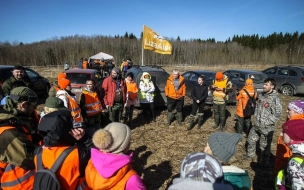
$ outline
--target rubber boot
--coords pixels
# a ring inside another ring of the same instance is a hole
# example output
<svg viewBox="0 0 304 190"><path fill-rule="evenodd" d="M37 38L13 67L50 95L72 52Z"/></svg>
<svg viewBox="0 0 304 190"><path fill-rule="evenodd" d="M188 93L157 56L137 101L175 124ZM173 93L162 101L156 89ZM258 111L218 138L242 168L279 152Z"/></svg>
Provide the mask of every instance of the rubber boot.
<svg viewBox="0 0 304 190"><path fill-rule="evenodd" d="M200 129L203 124L203 115L198 115L198 129Z"/></svg>
<svg viewBox="0 0 304 190"><path fill-rule="evenodd" d="M130 106L128 114L128 126L131 127L132 125L133 111L134 106Z"/></svg>
<svg viewBox="0 0 304 190"><path fill-rule="evenodd" d="M170 126L174 116L172 112L168 112L167 117L167 125Z"/></svg>
<svg viewBox="0 0 304 190"><path fill-rule="evenodd" d="M190 123L187 129L187 130L191 130L194 126L194 124L195 120L194 115L191 114L190 117Z"/></svg>
<svg viewBox="0 0 304 190"><path fill-rule="evenodd" d="M178 122L178 125L181 126L182 126L182 118L183 120L182 112L177 112L176 114L176 118Z"/></svg>
<svg viewBox="0 0 304 190"><path fill-rule="evenodd" d="M123 118L124 123L127 123L128 122L128 118L130 110L130 107L125 107L125 112Z"/></svg>

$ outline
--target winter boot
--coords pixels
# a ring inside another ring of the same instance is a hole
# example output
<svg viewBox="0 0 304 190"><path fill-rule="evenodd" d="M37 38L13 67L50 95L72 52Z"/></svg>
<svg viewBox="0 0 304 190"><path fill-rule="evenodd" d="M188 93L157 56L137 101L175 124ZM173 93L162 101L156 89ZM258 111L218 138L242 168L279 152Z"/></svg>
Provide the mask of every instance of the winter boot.
<svg viewBox="0 0 304 190"><path fill-rule="evenodd" d="M123 123L127 123L130 110L130 107L125 107L125 111L123 115L124 115L123 118Z"/></svg>
<svg viewBox="0 0 304 190"><path fill-rule="evenodd" d="M168 112L167 117L167 125L170 126L174 116L172 112Z"/></svg>
<svg viewBox="0 0 304 190"><path fill-rule="evenodd" d="M194 126L195 118L194 119L195 116L191 114L190 117L190 123L187 129L187 130L191 130Z"/></svg>
<svg viewBox="0 0 304 190"><path fill-rule="evenodd" d="M182 112L177 112L176 114L176 118L178 122L179 126L182 126L182 121L183 119Z"/></svg>
<svg viewBox="0 0 304 190"><path fill-rule="evenodd" d="M134 106L130 106L128 114L128 123L127 123L130 128L132 125L133 112Z"/></svg>
<svg viewBox="0 0 304 190"><path fill-rule="evenodd" d="M198 115L198 129L200 129L203 123L203 115Z"/></svg>

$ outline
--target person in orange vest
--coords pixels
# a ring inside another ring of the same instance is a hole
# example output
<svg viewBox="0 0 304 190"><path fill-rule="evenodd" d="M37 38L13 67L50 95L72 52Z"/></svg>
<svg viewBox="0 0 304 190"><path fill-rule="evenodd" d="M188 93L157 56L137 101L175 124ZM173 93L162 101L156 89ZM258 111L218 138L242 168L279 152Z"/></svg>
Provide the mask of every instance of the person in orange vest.
<svg viewBox="0 0 304 190"><path fill-rule="evenodd" d="M94 132L100 128L101 116L103 109L101 102L100 94L97 90L96 86L95 81L90 79L86 81L86 88L82 90L82 94L80 96L80 103L81 113L85 123L86 123L86 127L85 130L87 134L91 137L92 137Z"/></svg>
<svg viewBox="0 0 304 190"><path fill-rule="evenodd" d="M36 93L29 88L25 87L19 87L12 89L6 103L0 111L0 181L0 189L4 190L11 189L32 189L34 178L34 170L35 168L33 158L34 151L38 143L41 139L37 133L38 117L35 111L37 105L38 97Z"/></svg>
<svg viewBox="0 0 304 190"><path fill-rule="evenodd" d="M184 103L184 98L186 94L186 87L184 78L182 77L177 69L173 70L173 73L167 80L165 88L165 94L167 98L167 105L168 111L167 120L167 124L169 127L174 116L173 111L176 107L177 112L176 114L176 118L178 122L179 125L182 126L183 115L182 114L182 110Z"/></svg>
<svg viewBox="0 0 304 190"><path fill-rule="evenodd" d="M228 92L231 90L232 84L229 80L228 77L221 72L217 72L215 78L214 82L213 80L213 85L211 86L214 91L213 92L213 100L214 120L214 124L213 128L218 128L220 125L220 129L222 132L225 126L226 114L226 102L228 99L227 91Z"/></svg>
<svg viewBox="0 0 304 190"><path fill-rule="evenodd" d="M88 63L88 59L84 59L84 60L82 64L82 68L84 69L88 69L89 68Z"/></svg>
<svg viewBox="0 0 304 190"><path fill-rule="evenodd" d="M93 146L91 139L86 135L84 129L80 128L74 128L74 126L70 110L59 110L45 115L41 120L38 126L38 131L44 136L43 141L43 145L37 148L36 147L34 160L35 164L36 172L40 170L41 168L50 170L50 169L61 154L65 150L72 147L71 151L65 158L60 166L55 173L56 177L61 185L61 189L69 190L82 189L88 189L85 182L85 169L89 159L90 159L90 150ZM40 177L39 179L38 172L35 176L34 184L34 188L43 189L37 184L41 184ZM39 164L38 159L42 160L41 161L41 165Z"/></svg>
<svg viewBox="0 0 304 190"><path fill-rule="evenodd" d="M76 95L71 92L71 89L70 80L66 79L63 78L58 81L58 84L60 88L61 89L57 91L56 96L57 97L63 100L65 107L67 107L71 112L73 119L75 128L79 127L83 127L83 119L81 114L81 110L76 100Z"/></svg>
<svg viewBox="0 0 304 190"><path fill-rule="evenodd" d="M60 90L60 86L58 85L58 81L63 78L67 79L67 75L63 72L60 72L57 76L57 81L54 81L54 82L48 93L50 97L55 97L58 90Z"/></svg>
<svg viewBox="0 0 304 190"><path fill-rule="evenodd" d="M304 101L302 100L296 100L289 103L287 109L287 120L282 126L282 132L286 126L291 127L304 126ZM283 133L281 133L278 139L275 159L274 170L274 176L276 176L279 171L283 169L285 169L285 167L288 161L292 154L292 152L290 148L284 143L283 138Z"/></svg>
<svg viewBox="0 0 304 190"><path fill-rule="evenodd" d="M252 79L247 79L245 82L245 84L242 90L239 91L237 96L236 99L238 101L236 109L236 119L237 117L236 126L236 132L242 134L243 130L245 133L247 137L249 132L251 125L251 115L249 116L244 116L244 110L249 99L248 95L246 94L248 93L250 97L253 97L255 101L257 98L257 94L254 88Z"/></svg>
<svg viewBox="0 0 304 190"><path fill-rule="evenodd" d="M132 79L134 79L134 74L131 72L129 72L126 77L125 81L126 81L127 90L125 108L125 120L128 121L128 126L131 127L132 123L133 111L134 107L137 102L138 94L138 88L136 82Z"/></svg>
<svg viewBox="0 0 304 190"><path fill-rule="evenodd" d="M132 167L131 165L132 161L132 154L129 150L131 137L131 132L130 128L126 125L118 122L114 122L107 125L104 129L100 129L96 131L93 137L92 141L96 148L91 148L91 158L89 161L85 171L85 177L88 187L92 189L114 189L137 190L144 190L146 189L141 179Z"/></svg>

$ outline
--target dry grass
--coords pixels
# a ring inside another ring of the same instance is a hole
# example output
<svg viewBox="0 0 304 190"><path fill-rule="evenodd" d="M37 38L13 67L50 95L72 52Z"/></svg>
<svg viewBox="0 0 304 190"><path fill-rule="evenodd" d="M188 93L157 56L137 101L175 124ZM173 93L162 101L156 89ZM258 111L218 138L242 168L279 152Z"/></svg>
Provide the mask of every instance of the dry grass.
<svg viewBox="0 0 304 190"><path fill-rule="evenodd" d="M155 123L146 124L143 116L141 110L135 110L134 121L134 125L132 129L131 149L134 150L134 159L133 166L143 180L148 189L166 189L174 177L178 176L181 162L187 153L198 151L203 151L209 136L217 130L212 129L213 122L212 107L206 107L205 121L200 131L196 127L189 131L185 130L189 123L189 117L191 110L191 100L185 97L184 116L185 118L182 127L178 126L175 120L170 127L166 127L166 120L167 110L164 108L156 108L157 120ZM253 170L250 166L252 161L244 159L242 156L245 152L245 145L246 137L239 144L237 153L230 163L248 171L252 181L254 190L265 190L274 189L274 179L272 175L272 170ZM227 107L227 118L225 131L233 134L235 125L234 116L236 108L233 104ZM286 118L285 110L280 121L276 124L276 128L272 144L272 152L275 156L276 150L276 142L280 132L280 128ZM237 66L230 66L228 67L193 67L189 68L185 67L180 67L181 72L188 70L193 70L200 69L217 71L218 70L224 71L230 68L241 68ZM280 95L283 105L283 110L287 109L287 103L300 97L288 97ZM253 69L257 67L251 65L245 69ZM169 73L174 69L171 67L166 68ZM43 109L43 103L38 107L39 111ZM254 70L261 70L268 67L264 66ZM48 78L53 81L55 77ZM38 70L39 74L42 71Z"/></svg>

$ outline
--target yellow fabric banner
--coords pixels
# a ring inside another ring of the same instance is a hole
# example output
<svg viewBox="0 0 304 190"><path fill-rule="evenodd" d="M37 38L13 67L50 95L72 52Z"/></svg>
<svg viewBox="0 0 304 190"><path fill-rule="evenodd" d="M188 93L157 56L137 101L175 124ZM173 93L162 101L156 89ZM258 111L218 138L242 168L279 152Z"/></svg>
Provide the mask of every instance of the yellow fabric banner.
<svg viewBox="0 0 304 190"><path fill-rule="evenodd" d="M164 54L171 54L172 48L171 44L160 35L151 29L145 26L144 25L143 38L143 48L149 50L153 51L157 53Z"/></svg>

